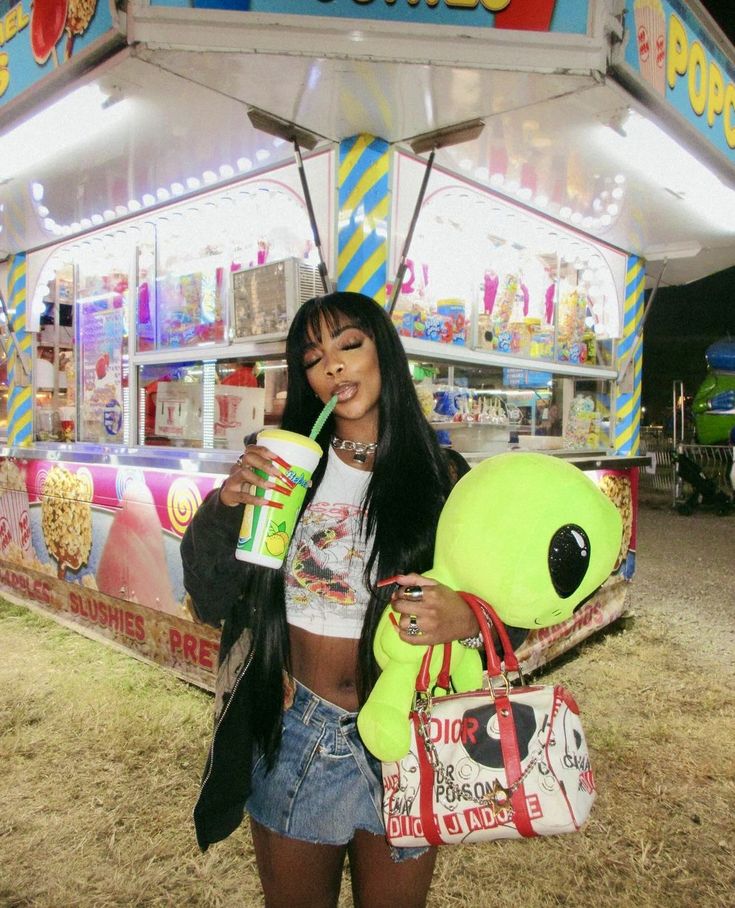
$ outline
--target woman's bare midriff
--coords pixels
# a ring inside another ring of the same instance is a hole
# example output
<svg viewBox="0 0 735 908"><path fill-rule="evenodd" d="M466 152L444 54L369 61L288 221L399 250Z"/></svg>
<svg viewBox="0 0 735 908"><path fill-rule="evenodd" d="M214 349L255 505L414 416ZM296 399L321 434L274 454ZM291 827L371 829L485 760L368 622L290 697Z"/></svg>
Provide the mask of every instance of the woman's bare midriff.
<svg viewBox="0 0 735 908"><path fill-rule="evenodd" d="M348 711L358 711L358 702L356 680L358 640L323 636L315 634L290 625L291 670L294 678L324 699Z"/></svg>

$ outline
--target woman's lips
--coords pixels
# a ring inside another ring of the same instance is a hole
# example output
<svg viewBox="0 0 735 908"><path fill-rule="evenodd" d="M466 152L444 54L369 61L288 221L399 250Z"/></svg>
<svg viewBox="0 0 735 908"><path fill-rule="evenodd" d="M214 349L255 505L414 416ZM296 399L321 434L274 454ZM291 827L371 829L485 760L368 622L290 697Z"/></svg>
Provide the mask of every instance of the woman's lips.
<svg viewBox="0 0 735 908"><path fill-rule="evenodd" d="M333 392L338 398L338 402L344 402L354 397L358 389L358 385L354 383L346 383L335 387Z"/></svg>

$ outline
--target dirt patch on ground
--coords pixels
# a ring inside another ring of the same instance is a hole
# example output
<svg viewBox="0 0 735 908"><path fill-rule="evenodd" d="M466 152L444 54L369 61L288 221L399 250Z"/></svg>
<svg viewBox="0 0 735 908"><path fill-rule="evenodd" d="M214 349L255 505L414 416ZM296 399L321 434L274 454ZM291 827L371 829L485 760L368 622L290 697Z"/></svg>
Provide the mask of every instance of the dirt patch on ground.
<svg viewBox="0 0 735 908"><path fill-rule="evenodd" d="M715 661L730 679L735 672L735 514L721 516L700 510L689 516L682 516L672 509L669 498L649 496L639 511L639 566L631 588L630 609L647 621L659 621L671 639L688 648L691 652Z"/></svg>
<svg viewBox="0 0 735 908"><path fill-rule="evenodd" d="M734 519L701 513L681 518L664 502L641 509L638 544L639 569L631 588L629 615L548 670L543 676L568 685L580 703L598 784L598 798L587 826L578 835L442 849L429 903L432 908L521 905L525 908L602 905L644 908L722 908L735 905L735 806L733 659L735 636ZM202 856L194 843L191 816L210 726L211 697L156 669L84 638L22 608L0 603L0 755L3 767L0 788L0 905L42 908L106 908L110 906L258 906L261 902L247 826ZM352 905L347 885L340 905Z"/></svg>

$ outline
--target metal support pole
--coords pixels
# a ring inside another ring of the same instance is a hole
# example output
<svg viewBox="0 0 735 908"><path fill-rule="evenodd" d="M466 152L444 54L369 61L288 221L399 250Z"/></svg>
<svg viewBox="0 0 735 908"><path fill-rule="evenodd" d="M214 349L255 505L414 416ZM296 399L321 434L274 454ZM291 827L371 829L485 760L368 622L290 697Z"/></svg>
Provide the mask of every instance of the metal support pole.
<svg viewBox="0 0 735 908"><path fill-rule="evenodd" d="M319 257L319 264L318 269L324 290L325 294L332 292L333 288L329 279L327 267L324 257L319 233L314 210L306 176L302 157L298 140L294 137L293 142L294 152L301 182L314 241Z"/></svg>
<svg viewBox="0 0 735 908"><path fill-rule="evenodd" d="M435 149L432 149L427 162L422 181L407 234L404 243L395 279L393 285L388 310L390 316L394 311L401 288L406 269L406 263L409 249L425 195L435 156Z"/></svg>

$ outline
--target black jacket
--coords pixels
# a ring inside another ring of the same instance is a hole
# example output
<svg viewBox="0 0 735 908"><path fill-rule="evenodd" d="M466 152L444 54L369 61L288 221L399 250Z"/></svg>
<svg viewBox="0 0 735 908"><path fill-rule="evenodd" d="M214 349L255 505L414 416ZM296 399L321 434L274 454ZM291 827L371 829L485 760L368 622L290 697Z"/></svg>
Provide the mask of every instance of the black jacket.
<svg viewBox="0 0 735 908"><path fill-rule="evenodd" d="M251 610L243 595L249 567L235 558L234 553L244 510L243 506L229 507L219 502L219 490L215 489L204 500L186 531L181 544L185 588L191 596L193 609L198 619L221 629L220 649L215 702L215 725L198 799L194 809L194 819L198 844L204 852L210 844L228 837L242 822L245 804L250 790L250 774L253 745L250 716L253 705L253 691L245 682L252 655Z"/></svg>

